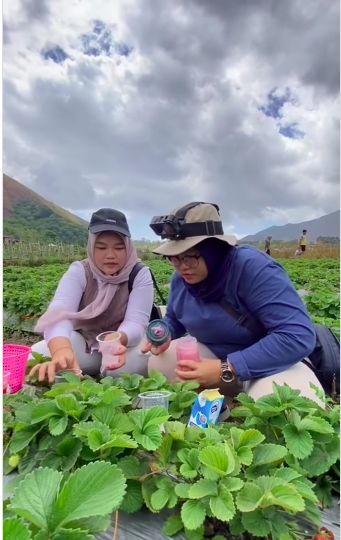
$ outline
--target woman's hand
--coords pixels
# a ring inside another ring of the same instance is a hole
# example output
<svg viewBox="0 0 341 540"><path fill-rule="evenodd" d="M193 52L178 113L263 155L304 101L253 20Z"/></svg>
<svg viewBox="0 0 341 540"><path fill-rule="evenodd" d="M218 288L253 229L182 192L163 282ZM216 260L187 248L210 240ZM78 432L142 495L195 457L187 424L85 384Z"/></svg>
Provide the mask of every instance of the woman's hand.
<svg viewBox="0 0 341 540"><path fill-rule="evenodd" d="M220 382L221 366L221 361L217 359L212 360L204 359L200 362L189 360L178 360L175 372L180 382L185 382L189 380L195 380L204 388L211 387L215 385L219 386Z"/></svg>
<svg viewBox="0 0 341 540"><path fill-rule="evenodd" d="M113 360L113 365L111 365L109 360L107 356L106 360L105 365L105 370L114 370L118 369L122 367L126 364L126 353L127 349L124 345L120 345L116 354Z"/></svg>
<svg viewBox="0 0 341 540"><path fill-rule="evenodd" d="M157 356L162 353L166 351L169 347L171 342L171 338L169 338L168 341L161 345L157 346L154 345L149 342L146 342L142 348L141 351L143 353L151 352L152 354Z"/></svg>
<svg viewBox="0 0 341 540"><path fill-rule="evenodd" d="M32 368L27 377L29 379L37 377L39 382L43 382L46 378L50 384L54 381L56 373L64 369L80 369L78 361L71 347L66 346L56 350L52 356L51 361L38 364Z"/></svg>

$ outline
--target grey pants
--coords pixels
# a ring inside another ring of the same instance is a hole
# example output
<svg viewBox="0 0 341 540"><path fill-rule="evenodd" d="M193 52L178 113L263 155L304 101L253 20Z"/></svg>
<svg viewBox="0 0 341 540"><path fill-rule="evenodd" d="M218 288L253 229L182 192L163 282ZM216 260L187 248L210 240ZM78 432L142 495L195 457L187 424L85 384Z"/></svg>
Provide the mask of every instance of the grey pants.
<svg viewBox="0 0 341 540"><path fill-rule="evenodd" d="M274 382L279 385L286 383L291 387L300 391L301 395L314 401L324 408L324 404L317 396L314 390L310 386L310 382L323 392L322 386L313 372L308 366L301 362L299 362L282 372L262 378L248 381L239 382L222 386L221 390L226 396L227 400L234 397L241 392L245 392L256 400L263 396L273 393L272 384ZM176 364L176 340L173 340L170 345L167 351L157 356L151 354L148 365L148 373L154 370L162 372L170 382L175 382L176 378L175 372ZM204 344L198 343L201 358L216 359L216 355Z"/></svg>
<svg viewBox="0 0 341 540"><path fill-rule="evenodd" d="M97 351L93 351L92 353L86 353L86 344L84 338L79 332L73 331L71 335L71 341L73 350L77 357L80 367L84 374L87 374L93 376L99 374L100 370L102 354ZM147 377L147 369L148 359L150 355L141 353L142 343L134 347L127 348L126 357L126 364L122 367L118 369L104 372L104 375L109 375L116 378L120 376L124 373L133 373L142 375ZM51 358L51 355L46 342L44 340L35 344L31 347L32 351Z"/></svg>

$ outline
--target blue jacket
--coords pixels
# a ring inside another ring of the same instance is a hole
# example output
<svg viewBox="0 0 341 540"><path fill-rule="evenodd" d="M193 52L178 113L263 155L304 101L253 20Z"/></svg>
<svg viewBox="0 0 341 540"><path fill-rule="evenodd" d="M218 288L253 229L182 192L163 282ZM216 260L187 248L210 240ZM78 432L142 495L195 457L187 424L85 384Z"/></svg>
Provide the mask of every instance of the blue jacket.
<svg viewBox="0 0 341 540"><path fill-rule="evenodd" d="M170 297L165 318L170 326L173 339L180 337L187 332L211 349L219 359L229 359L241 380L247 380L266 376L283 371L310 354L315 346L316 337L314 327L303 302L298 295L288 275L281 265L265 254L249 246L240 246L234 250L228 272L224 298L230 304L239 312L245 314L261 323L264 330L252 331L239 323L217 303L206 303L190 294L186 288L182 279L178 273L174 274L171 282Z"/></svg>

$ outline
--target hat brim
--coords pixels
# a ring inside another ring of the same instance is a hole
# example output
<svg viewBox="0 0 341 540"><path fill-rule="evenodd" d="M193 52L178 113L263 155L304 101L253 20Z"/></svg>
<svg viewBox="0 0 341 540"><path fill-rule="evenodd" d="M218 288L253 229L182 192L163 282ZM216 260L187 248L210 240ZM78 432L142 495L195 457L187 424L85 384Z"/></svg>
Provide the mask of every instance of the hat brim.
<svg viewBox="0 0 341 540"><path fill-rule="evenodd" d="M175 256L180 254L190 249L202 241L211 238L215 238L219 240L223 241L233 246L237 243L237 239L232 235L218 235L214 236L201 236L189 237L182 240L167 240L157 248L152 253L168 256Z"/></svg>
<svg viewBox="0 0 341 540"><path fill-rule="evenodd" d="M114 232L121 234L130 238L131 236L129 232L127 232L127 230L114 225L108 224L104 225L94 225L89 227L89 231L94 234L101 232L109 231Z"/></svg>

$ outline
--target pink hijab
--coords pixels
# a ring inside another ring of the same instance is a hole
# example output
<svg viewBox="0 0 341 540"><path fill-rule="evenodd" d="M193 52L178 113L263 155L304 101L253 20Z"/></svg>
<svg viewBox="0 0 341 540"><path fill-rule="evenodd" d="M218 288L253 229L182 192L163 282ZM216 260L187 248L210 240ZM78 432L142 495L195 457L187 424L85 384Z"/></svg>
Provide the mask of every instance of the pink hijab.
<svg viewBox="0 0 341 540"><path fill-rule="evenodd" d="M115 275L105 275L96 265L94 259L94 248L96 237L101 233L95 234L89 232L87 251L89 265L93 275L98 281L98 292L95 300L79 312L71 312L60 308L48 309L39 319L35 327L35 331L39 333L43 333L47 327L64 319L73 320L73 319L84 320L95 318L105 311L114 297L118 287L122 283L127 282L132 269L138 260L136 250L130 238L126 236L121 235L124 241L127 253L127 260L125 265L119 273Z"/></svg>

